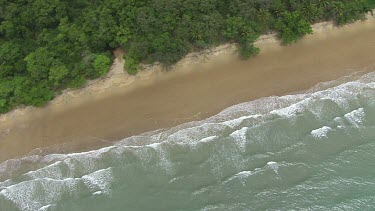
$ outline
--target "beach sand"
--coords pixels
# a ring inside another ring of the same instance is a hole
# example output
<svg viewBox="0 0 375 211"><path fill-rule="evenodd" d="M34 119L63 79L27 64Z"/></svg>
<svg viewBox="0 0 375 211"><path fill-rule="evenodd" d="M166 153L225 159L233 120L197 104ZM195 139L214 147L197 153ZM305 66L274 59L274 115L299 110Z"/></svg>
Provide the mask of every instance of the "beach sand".
<svg viewBox="0 0 375 211"><path fill-rule="evenodd" d="M90 82L85 88L78 90L67 90L44 108L21 108L0 116L0 161L30 153L35 154L42 153L79 151L92 149L107 145L126 137L157 129L170 127L186 122L202 119L211 116L232 105L272 95L283 95L308 89L319 82L333 80L360 71L375 71L375 19L371 17L366 21L359 22L340 28L333 27L332 23L322 23L314 25L314 34L307 36L297 43L290 46L280 46L274 35L264 35L256 43L262 50L260 54L246 61L240 60L236 54L236 46L232 43L201 52L190 54L169 71L164 71L161 65L145 66L138 76L130 76L123 72L124 61L117 59L107 77Z"/></svg>

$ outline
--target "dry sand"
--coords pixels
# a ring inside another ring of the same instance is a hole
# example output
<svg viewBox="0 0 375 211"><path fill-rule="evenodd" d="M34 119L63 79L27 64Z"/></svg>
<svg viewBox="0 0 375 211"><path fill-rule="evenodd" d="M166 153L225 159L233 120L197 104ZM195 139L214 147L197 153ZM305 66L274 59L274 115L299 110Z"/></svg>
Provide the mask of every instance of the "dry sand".
<svg viewBox="0 0 375 211"><path fill-rule="evenodd" d="M185 122L202 119L211 116L232 105L266 96L279 95L305 90L322 81L332 80L359 71L375 71L375 19L371 16L367 21L359 22L338 29L328 22L314 25L314 34L306 37L292 46L280 46L274 35L264 35L255 43L263 50L258 56L246 61L239 60L235 52L237 47L233 44L224 45L202 52L190 54L167 72L159 65L148 65L136 76L130 76L123 72L124 61L117 58L107 78L92 81L83 89L66 91L44 108L21 108L0 116L0 161L26 154L34 149L33 153L39 153L44 150L62 152L92 149L109 144L113 141L152 130L169 127Z"/></svg>

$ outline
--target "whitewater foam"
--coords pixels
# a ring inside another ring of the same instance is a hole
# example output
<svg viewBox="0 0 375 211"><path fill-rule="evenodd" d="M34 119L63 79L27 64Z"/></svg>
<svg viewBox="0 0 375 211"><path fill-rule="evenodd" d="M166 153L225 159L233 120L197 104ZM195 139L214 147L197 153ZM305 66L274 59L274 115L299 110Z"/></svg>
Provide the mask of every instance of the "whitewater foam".
<svg viewBox="0 0 375 211"><path fill-rule="evenodd" d="M364 122L365 118L365 113L363 108L359 108L359 109L354 110L344 115L344 116L353 126L358 127Z"/></svg>
<svg viewBox="0 0 375 211"><path fill-rule="evenodd" d="M218 137L216 136L211 136L204 138L199 141L199 142L203 143L207 143L212 141L216 138Z"/></svg>
<svg viewBox="0 0 375 211"><path fill-rule="evenodd" d="M90 189L95 190L100 189L98 190L102 193L109 194L111 189L110 187L112 182L113 182L113 177L111 167L109 167L109 168L96 171L88 175L86 175L82 177L83 181L83 183L87 185ZM95 194L98 191L94 191Z"/></svg>
<svg viewBox="0 0 375 211"><path fill-rule="evenodd" d="M198 149L203 146L211 150L207 155L202 155L202 160L197 159L199 164L210 170L209 174L218 179L224 175L229 181L236 178L244 179L260 172L278 172L280 168L289 164L277 157L285 149L292 151L291 155L296 156L303 152L304 144L325 144L325 142L314 142L301 144L293 143L280 144L281 148L277 148L283 137L290 135L281 130L277 137L269 136L270 131L263 128L273 124L278 124L277 120L295 120L299 116L311 111L314 115L319 116L329 100L334 102L334 109L338 108L336 118L332 117L324 123L315 123L305 126L304 135L309 138L313 137L317 139L328 138L331 131L335 131L348 125L358 128L366 123L366 114L367 110L358 103L359 93L365 95L361 90L375 89L374 82L358 81L346 83L323 90L279 97L273 96L230 107L217 115L205 120L187 123L167 130L162 130L128 138L121 141L112 146L86 152L65 154L31 155L27 157L9 160L0 164L0 176L3 180L0 184L0 196L14 203L20 210L28 210L49 209L49 206L61 203L62 197L76 197L75 193L83 193L87 195L111 195L116 175L113 172L114 167L108 167L104 160L112 165L119 165L129 157L140 166L151 164L153 168L163 171L171 178L167 180L174 186L186 177L175 175L176 169L182 157L172 159L171 149L179 149L179 156L183 156L188 153L190 149ZM249 151L255 149L246 161L241 157L247 146ZM222 172L223 167L237 169L226 175ZM34 193L39 190L45 194L42 199L35 197ZM245 166L257 158L260 163L251 167ZM205 190L196 192L200 194L207 191ZM244 169L254 169L246 171L239 171ZM281 162L268 161L272 159ZM302 136L297 139L306 138ZM213 148L206 147L213 145Z"/></svg>
<svg viewBox="0 0 375 211"><path fill-rule="evenodd" d="M49 204L49 205L44 206L38 209L40 210L37 211L47 211L48 209L52 207L53 206Z"/></svg>
<svg viewBox="0 0 375 211"><path fill-rule="evenodd" d="M246 136L246 134L249 128L248 127L244 127L231 133L230 136L235 139L236 142L242 151L244 151L246 147L247 141L248 143Z"/></svg>
<svg viewBox="0 0 375 211"><path fill-rule="evenodd" d="M332 128L327 126L324 126L322 127L311 131L311 135L315 138L317 139L321 139L327 137L328 133L328 132L332 131Z"/></svg>

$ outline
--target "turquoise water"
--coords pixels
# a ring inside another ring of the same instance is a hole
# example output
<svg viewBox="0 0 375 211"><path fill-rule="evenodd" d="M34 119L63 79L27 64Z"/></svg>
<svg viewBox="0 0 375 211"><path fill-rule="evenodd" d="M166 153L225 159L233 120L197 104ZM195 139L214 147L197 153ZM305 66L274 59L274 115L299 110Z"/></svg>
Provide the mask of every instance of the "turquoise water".
<svg viewBox="0 0 375 211"><path fill-rule="evenodd" d="M176 210L375 210L375 72L362 76L357 74L334 81L319 84L305 93L278 97L269 97L233 106L206 120L184 124L171 129L157 131L125 139L112 146L93 151L70 154L50 154L44 155L32 154L26 157L7 161L0 165L0 210Z"/></svg>

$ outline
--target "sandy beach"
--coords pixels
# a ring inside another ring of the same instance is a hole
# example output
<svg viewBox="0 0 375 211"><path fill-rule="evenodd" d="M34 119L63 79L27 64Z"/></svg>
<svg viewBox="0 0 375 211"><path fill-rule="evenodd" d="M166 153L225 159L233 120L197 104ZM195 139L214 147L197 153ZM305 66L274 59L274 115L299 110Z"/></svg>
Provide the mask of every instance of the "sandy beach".
<svg viewBox="0 0 375 211"><path fill-rule="evenodd" d="M274 35L264 35L256 43L261 49L261 53L254 58L244 61L239 59L235 52L237 47L232 43L202 52L190 54L168 71L163 70L160 64L145 66L138 76L130 76L123 72L124 61L117 58L111 70L106 78L89 82L85 88L78 90L67 90L44 108L21 108L0 116L0 161L29 153L42 153L48 151L65 152L91 149L103 146L126 137L157 129L170 127L186 122L203 119L213 115L229 106L267 96L280 95L306 90L320 82L332 80L360 71L363 73L375 70L375 19L371 17L365 21L359 22L340 28L334 27L332 23L321 23L314 25L314 34L307 36L297 43L290 46L281 46Z"/></svg>

